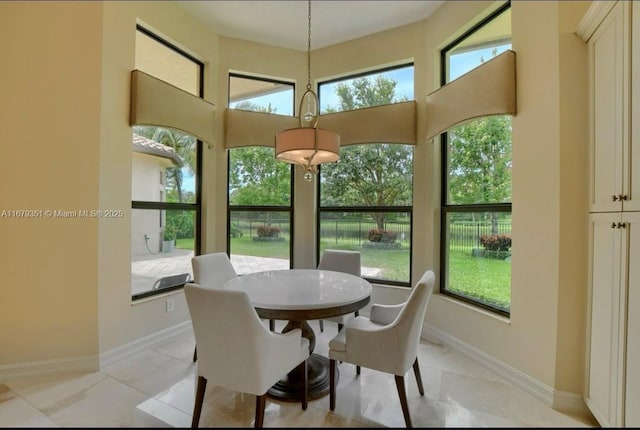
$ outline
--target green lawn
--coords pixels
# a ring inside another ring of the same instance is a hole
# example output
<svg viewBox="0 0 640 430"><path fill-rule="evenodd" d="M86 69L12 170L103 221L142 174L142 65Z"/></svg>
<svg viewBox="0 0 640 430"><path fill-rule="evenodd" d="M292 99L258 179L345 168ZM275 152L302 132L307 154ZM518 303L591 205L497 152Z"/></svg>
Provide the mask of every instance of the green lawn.
<svg viewBox="0 0 640 430"><path fill-rule="evenodd" d="M453 292L508 310L510 305L511 265L509 260L473 257L469 251L457 251L451 250L449 257L449 289ZM363 266L368 267L382 268L381 279L396 280L409 280L409 250L385 250L361 248L350 242L336 243L335 239L322 240L321 249L332 248L357 250L361 252ZM242 237L231 239L231 254L288 259L289 255L289 241L273 242L261 242L253 241L247 234ZM176 248L193 249L193 239L177 239Z"/></svg>
<svg viewBox="0 0 640 430"><path fill-rule="evenodd" d="M473 257L470 252L460 251L451 251L449 255L449 289L453 292L476 299L491 305L496 305L507 310L510 308L511 264L509 260L503 260L487 258Z"/></svg>
<svg viewBox="0 0 640 430"><path fill-rule="evenodd" d="M181 239L176 239L176 242L175 247L180 249L184 249L193 250L194 248L194 239L192 238L185 238Z"/></svg>

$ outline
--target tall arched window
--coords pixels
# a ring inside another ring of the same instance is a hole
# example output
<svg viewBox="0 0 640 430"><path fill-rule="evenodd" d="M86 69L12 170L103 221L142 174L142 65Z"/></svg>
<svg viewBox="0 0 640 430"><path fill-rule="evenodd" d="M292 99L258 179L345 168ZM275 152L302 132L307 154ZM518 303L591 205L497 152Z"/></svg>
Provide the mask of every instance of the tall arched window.
<svg viewBox="0 0 640 430"><path fill-rule="evenodd" d="M511 157L512 149L511 116L492 116L474 120L458 126L441 135L443 166L441 214L441 285L440 292L504 315L510 315L511 267ZM506 50L511 48L511 24L510 3L506 4L441 51L441 85L446 84Z"/></svg>

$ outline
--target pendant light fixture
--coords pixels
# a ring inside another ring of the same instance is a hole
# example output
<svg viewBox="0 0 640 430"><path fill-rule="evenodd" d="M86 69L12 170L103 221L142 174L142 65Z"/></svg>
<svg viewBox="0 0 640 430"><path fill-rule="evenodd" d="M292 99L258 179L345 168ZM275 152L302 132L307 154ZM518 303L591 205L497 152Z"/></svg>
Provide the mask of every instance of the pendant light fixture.
<svg viewBox="0 0 640 430"><path fill-rule="evenodd" d="M307 83L306 90L301 99L298 113L300 127L284 130L275 135L275 155L278 160L302 166L305 172L304 177L306 181L312 181L314 175L317 171L317 166L323 163L334 162L339 159L340 137L337 133L317 127L319 115L319 101L316 93L312 90L311 80L310 52L311 48L311 0L308 0L308 7Z"/></svg>

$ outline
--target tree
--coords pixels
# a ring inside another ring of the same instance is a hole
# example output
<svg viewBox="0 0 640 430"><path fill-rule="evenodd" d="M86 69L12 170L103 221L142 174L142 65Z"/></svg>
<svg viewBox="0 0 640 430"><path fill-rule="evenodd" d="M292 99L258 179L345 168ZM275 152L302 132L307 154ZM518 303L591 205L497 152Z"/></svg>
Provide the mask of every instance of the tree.
<svg viewBox="0 0 640 430"><path fill-rule="evenodd" d="M174 166L166 168L167 178L167 185L169 189L168 196L173 195L172 190L175 191L175 198L177 198L177 202L185 202L184 196L183 181L185 173L189 175L193 175L195 171L196 153L196 139L192 136L172 129L160 127L140 126L134 126L135 133L172 148L182 161L183 166Z"/></svg>
<svg viewBox="0 0 640 430"><path fill-rule="evenodd" d="M412 200L412 148L406 145L394 144L373 144L349 146L341 149L341 157L338 163L325 164L321 167L322 183L322 204L326 206L389 206L410 205ZM389 215L388 213L375 212L370 214L376 223L378 229L384 229L384 223Z"/></svg>
<svg viewBox="0 0 640 430"><path fill-rule="evenodd" d="M233 149L230 154L229 179L229 204L234 205L244 205L259 206L263 205L278 206L285 206L290 204L290 165L284 163L275 159L273 149L262 147L247 147ZM272 107L270 103L266 106L262 106L256 103L246 100L236 104L235 109L272 113L276 113L276 108Z"/></svg>
<svg viewBox="0 0 640 430"><path fill-rule="evenodd" d="M407 100L405 97L399 99L395 98L395 89L398 82L378 74L375 78L367 77L363 77L354 79L351 84L341 83L336 86L336 94L340 100L338 108L330 107L324 110L327 113L352 110L365 107L369 107Z"/></svg>
<svg viewBox="0 0 640 430"><path fill-rule="evenodd" d="M511 116L491 116L472 121L454 128L448 132L449 140L448 162L449 204L499 203L511 201L511 178L512 156L511 133ZM491 217L494 232L497 231L497 218L494 212Z"/></svg>
<svg viewBox="0 0 640 430"><path fill-rule="evenodd" d="M410 205L412 200L412 168L413 148L407 145L383 143L356 145L341 148L340 160L336 163L321 165L322 205L327 206L389 206ZM397 99L395 95L396 81L380 75L374 78L366 77L354 79L350 84L342 83L337 85L336 93L339 98L339 108L327 108L327 112L351 110L402 101L407 98ZM389 214L377 212L371 214L379 230L384 228L384 224Z"/></svg>
<svg viewBox="0 0 640 430"><path fill-rule="evenodd" d="M259 147L245 147L231 150L229 173L229 202L233 205L245 205L258 206L262 205L283 206L290 204L290 165L275 159L273 148Z"/></svg>

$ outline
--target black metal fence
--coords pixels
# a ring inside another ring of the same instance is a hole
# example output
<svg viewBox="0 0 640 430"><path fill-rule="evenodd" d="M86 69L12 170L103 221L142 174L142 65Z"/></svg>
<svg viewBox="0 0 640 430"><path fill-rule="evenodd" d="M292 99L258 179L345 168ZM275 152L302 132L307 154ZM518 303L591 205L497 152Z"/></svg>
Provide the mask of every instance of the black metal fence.
<svg viewBox="0 0 640 430"><path fill-rule="evenodd" d="M259 227L267 225L272 226L277 226L280 230L280 236L283 237L288 238L290 234L290 222L288 218L284 219L280 218L274 218L267 220L263 220L259 219L255 220L249 219L231 219L231 233L232 237L241 236L247 236L251 238L258 235L257 230Z"/></svg>
<svg viewBox="0 0 640 430"><path fill-rule="evenodd" d="M491 235L495 234L504 235L511 235L511 223L497 222L499 223L483 222L453 222L449 224L449 238L450 250L460 250L467 251L476 248L483 248L479 238L483 235Z"/></svg>
<svg viewBox="0 0 640 430"><path fill-rule="evenodd" d="M361 246L363 242L369 242L369 234L371 230L379 229L377 225L374 221L368 220L322 220L320 224L320 240L339 242L343 245L354 245ZM409 247L411 236L411 227L409 222L405 221L385 221L383 230L394 233L395 235L395 242L400 244L404 247Z"/></svg>
<svg viewBox="0 0 640 430"><path fill-rule="evenodd" d="M483 248L479 238L483 235L499 234L504 235L511 235L511 222L473 222L457 221L449 224L449 242L451 250L458 250L469 251L475 248ZM324 241L332 241L337 244L344 245L361 246L363 242L368 242L370 231L379 228L373 220L341 220L322 220L320 224L320 239ZM249 237L257 236L257 228L266 224L279 227L281 236L288 238L290 233L290 220L286 218L254 219L246 219L232 218L231 227L232 236L236 234L245 235ZM411 236L411 224L407 221L384 221L384 230L395 233L395 242L400 243L403 248L409 247Z"/></svg>

